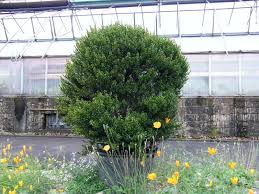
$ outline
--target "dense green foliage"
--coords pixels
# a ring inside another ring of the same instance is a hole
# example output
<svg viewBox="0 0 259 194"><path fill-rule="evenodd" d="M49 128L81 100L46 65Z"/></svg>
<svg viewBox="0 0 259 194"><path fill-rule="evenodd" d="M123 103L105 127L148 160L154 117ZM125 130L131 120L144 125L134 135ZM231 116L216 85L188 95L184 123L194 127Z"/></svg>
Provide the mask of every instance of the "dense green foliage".
<svg viewBox="0 0 259 194"><path fill-rule="evenodd" d="M169 118L174 119L177 111L178 97L181 89L186 80L189 69L187 61L176 44L170 40L149 34L144 29L116 24L98 29L93 29L77 42L74 56L66 66L65 74L61 82L61 90L63 95L59 100L59 110L64 117L66 122L73 128L74 132L85 135L89 139L96 141L108 142L108 139L112 141L113 145L120 146L122 142L126 145L133 145L141 140L153 138L158 139L163 136L167 137L174 132L175 122L165 123L165 118ZM152 123L159 120L163 126L159 129L154 129ZM109 127L106 132L104 125Z"/></svg>

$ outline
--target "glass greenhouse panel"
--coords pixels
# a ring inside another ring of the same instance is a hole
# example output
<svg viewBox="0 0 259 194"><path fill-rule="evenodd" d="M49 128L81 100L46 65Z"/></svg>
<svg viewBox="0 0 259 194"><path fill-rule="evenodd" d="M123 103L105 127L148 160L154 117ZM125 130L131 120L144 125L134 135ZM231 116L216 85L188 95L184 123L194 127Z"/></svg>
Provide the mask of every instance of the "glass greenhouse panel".
<svg viewBox="0 0 259 194"><path fill-rule="evenodd" d="M246 54L242 55L242 72L247 73L255 73L259 74L259 55L257 54Z"/></svg>
<svg viewBox="0 0 259 194"><path fill-rule="evenodd" d="M60 95L61 91L60 93L60 79L58 79L48 78L47 83L47 87L48 85L47 90L47 95L54 96Z"/></svg>
<svg viewBox="0 0 259 194"><path fill-rule="evenodd" d="M190 65L190 71L193 72L208 72L209 70L209 59L208 55L188 55L186 56L188 61Z"/></svg>
<svg viewBox="0 0 259 194"><path fill-rule="evenodd" d="M162 13L158 14L158 35L178 35L178 30L177 17L177 13L175 12L160 12Z"/></svg>
<svg viewBox="0 0 259 194"><path fill-rule="evenodd" d="M238 72L239 68L238 55L212 55L211 60L211 71L214 72Z"/></svg>
<svg viewBox="0 0 259 194"><path fill-rule="evenodd" d="M250 76L242 76L242 95L250 95L254 96L252 95L258 96L259 94L259 85L258 83L259 79L259 75L255 76L254 76L248 75Z"/></svg>
<svg viewBox="0 0 259 194"><path fill-rule="evenodd" d="M212 92L211 90L212 95L217 96L235 96L239 94L238 88L239 90L238 83L238 77L232 77L214 76L211 78L212 84L211 82L212 88Z"/></svg>
<svg viewBox="0 0 259 194"><path fill-rule="evenodd" d="M209 78L207 77L190 77L186 84L184 85L183 90L183 95L186 96L205 96L209 95Z"/></svg>
<svg viewBox="0 0 259 194"><path fill-rule="evenodd" d="M24 92L25 94L34 95L44 95L45 93L45 79L46 63L46 59L35 59L31 58L33 59L24 59Z"/></svg>
<svg viewBox="0 0 259 194"><path fill-rule="evenodd" d="M207 10L205 13L201 11L186 11L180 12L180 28L181 34L185 35L198 34L207 34L212 32L213 22L213 11L211 10Z"/></svg>
<svg viewBox="0 0 259 194"><path fill-rule="evenodd" d="M13 61L9 60L5 59L7 60L0 60L0 94L4 95L9 94L19 94L21 85L20 86L21 70L21 62L19 61Z"/></svg>
<svg viewBox="0 0 259 194"><path fill-rule="evenodd" d="M32 17L32 19L31 21L34 28L35 34L35 39L43 40L46 39L52 39L51 21L51 18L49 17Z"/></svg>

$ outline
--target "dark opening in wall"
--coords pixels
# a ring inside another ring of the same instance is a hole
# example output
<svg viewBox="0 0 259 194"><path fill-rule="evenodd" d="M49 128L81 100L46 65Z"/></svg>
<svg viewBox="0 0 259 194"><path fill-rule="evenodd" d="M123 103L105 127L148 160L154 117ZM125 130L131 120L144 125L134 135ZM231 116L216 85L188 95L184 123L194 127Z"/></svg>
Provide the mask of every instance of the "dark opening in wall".
<svg viewBox="0 0 259 194"><path fill-rule="evenodd" d="M43 128L46 129L68 129L68 127L58 115L57 113L47 113L49 114L44 114L44 121Z"/></svg>

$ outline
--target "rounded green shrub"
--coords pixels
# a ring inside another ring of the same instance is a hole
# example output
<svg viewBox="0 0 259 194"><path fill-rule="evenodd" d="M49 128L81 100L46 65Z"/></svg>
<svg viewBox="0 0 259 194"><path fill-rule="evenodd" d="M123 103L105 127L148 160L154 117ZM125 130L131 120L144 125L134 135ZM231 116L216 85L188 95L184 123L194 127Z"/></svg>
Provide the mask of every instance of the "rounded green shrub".
<svg viewBox="0 0 259 194"><path fill-rule="evenodd" d="M106 143L110 141L117 146L124 144L126 146L132 146L140 141L153 138L158 139L163 136L167 137L175 131L175 122L165 122L165 118L169 118L174 119L177 113L178 99L181 89L187 78L189 67L185 57L181 53L180 48L171 40L152 35L140 27L133 27L116 24L98 29L93 29L89 32L76 43L75 54L67 64L65 74L61 81L61 90L63 94L59 99L59 110L64 117L66 122L72 127L73 131L83 135L93 141ZM157 129L152 126L154 121L159 121L162 123L161 128Z"/></svg>

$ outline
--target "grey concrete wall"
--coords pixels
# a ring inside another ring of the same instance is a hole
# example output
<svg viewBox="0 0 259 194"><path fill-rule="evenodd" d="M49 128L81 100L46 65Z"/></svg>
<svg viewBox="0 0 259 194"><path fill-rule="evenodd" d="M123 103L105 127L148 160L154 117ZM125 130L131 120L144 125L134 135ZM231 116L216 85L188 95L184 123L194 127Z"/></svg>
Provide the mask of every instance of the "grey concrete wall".
<svg viewBox="0 0 259 194"><path fill-rule="evenodd" d="M17 96L19 97L0 97L0 130L8 132L48 132L50 131L61 132L63 131L67 133L68 129L58 128L60 127L49 129L46 124L47 115L58 113L55 108L56 104L55 98L47 97L23 97Z"/></svg>
<svg viewBox="0 0 259 194"><path fill-rule="evenodd" d="M259 97L192 97L188 98L181 98L179 104L178 119L182 126L182 131L183 135L198 136L204 135L209 136L219 135L226 136L259 136ZM51 131L60 132L65 131L65 132L69 131L59 126L50 129L47 126L46 116L50 114L55 114L57 113L55 108L56 104L55 98L47 97L0 97L0 130L11 132L40 132Z"/></svg>
<svg viewBox="0 0 259 194"><path fill-rule="evenodd" d="M259 97L196 97L192 98L182 98L180 102L179 107L178 119L182 124L185 134L194 136L207 135L211 136L215 135L228 136L259 136Z"/></svg>

